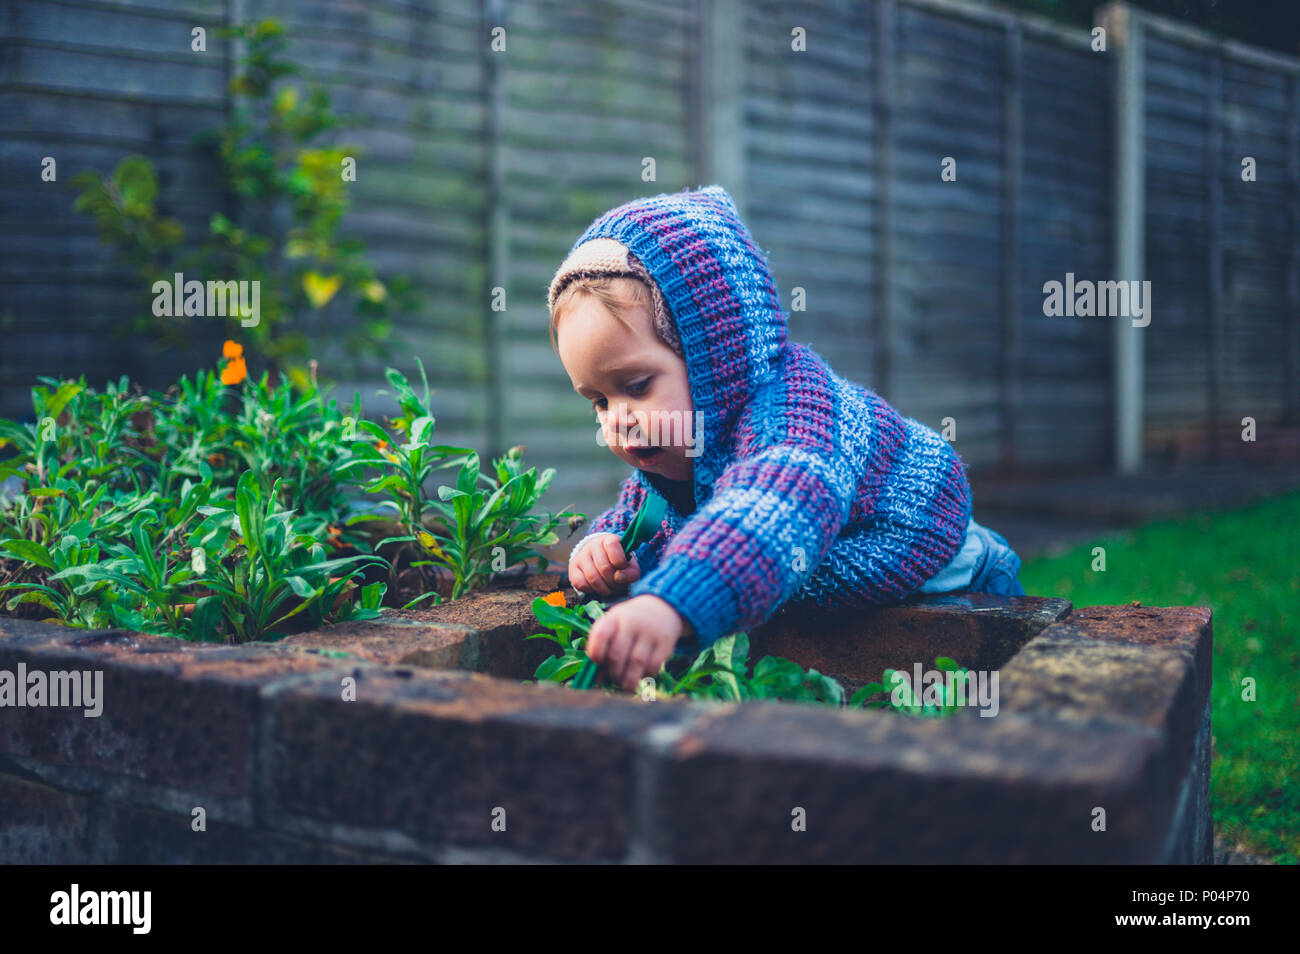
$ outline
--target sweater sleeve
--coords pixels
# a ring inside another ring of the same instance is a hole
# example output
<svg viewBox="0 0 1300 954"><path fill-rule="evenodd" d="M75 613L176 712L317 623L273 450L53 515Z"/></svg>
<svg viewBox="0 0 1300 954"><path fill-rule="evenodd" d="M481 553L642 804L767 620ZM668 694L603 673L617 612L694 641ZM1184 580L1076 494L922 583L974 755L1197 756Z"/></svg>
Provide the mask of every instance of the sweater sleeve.
<svg viewBox="0 0 1300 954"><path fill-rule="evenodd" d="M775 445L727 467L718 479L712 496L667 543L655 569L632 584L629 595L655 594L671 604L694 628L699 645L704 648L721 636L761 623L806 580L842 527L850 506L851 486L828 459L791 444Z"/></svg>
<svg viewBox="0 0 1300 954"><path fill-rule="evenodd" d="M654 569L630 586L630 595L655 594L671 604L692 625L701 648L720 637L762 623L808 579L846 523L866 465L865 426L840 401L834 377L825 366L800 352L756 399L741 430L746 435L733 460L719 473L709 497L685 522L665 546Z"/></svg>
<svg viewBox="0 0 1300 954"><path fill-rule="evenodd" d="M834 376L806 358L793 361L771 404L755 418L769 422L765 433L721 472L710 497L667 544L656 567L630 587L631 595L655 594L671 604L694 628L701 648L724 635L758 625L804 588L844 534L852 539L850 567L835 559L835 575L853 594L838 594L862 603L886 603L906 594L947 564L961 545L970 512L969 490L960 458L944 438L912 419L906 419L875 394Z"/></svg>

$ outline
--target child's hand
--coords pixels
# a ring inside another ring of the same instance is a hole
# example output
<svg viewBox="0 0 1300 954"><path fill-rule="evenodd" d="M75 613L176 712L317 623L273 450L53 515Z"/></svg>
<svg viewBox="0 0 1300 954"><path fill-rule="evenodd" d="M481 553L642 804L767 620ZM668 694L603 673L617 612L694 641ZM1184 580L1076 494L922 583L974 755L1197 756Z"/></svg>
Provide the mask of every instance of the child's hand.
<svg viewBox="0 0 1300 954"><path fill-rule="evenodd" d="M679 638L688 634L691 628L670 604L658 596L643 594L611 607L593 623L585 648L592 660L603 665L611 680L619 684L624 690L633 691L643 677L656 675L671 656Z"/></svg>
<svg viewBox="0 0 1300 954"><path fill-rule="evenodd" d="M634 557L630 558L624 553L619 535L611 533L597 533L577 554L570 564L568 570L569 583L574 589L606 597L622 592L640 577L639 565Z"/></svg>

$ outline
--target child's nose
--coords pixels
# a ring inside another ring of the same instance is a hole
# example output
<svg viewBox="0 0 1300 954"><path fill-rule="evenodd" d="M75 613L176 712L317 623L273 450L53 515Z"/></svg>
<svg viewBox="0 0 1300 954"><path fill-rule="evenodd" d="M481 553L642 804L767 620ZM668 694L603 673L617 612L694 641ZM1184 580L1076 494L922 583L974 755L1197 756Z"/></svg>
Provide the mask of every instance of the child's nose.
<svg viewBox="0 0 1300 954"><path fill-rule="evenodd" d="M644 427L640 422L645 421L645 415L632 405L625 402L616 402L610 406L610 413L606 415L607 441L611 446L622 446L630 440L634 442L637 435L633 428Z"/></svg>

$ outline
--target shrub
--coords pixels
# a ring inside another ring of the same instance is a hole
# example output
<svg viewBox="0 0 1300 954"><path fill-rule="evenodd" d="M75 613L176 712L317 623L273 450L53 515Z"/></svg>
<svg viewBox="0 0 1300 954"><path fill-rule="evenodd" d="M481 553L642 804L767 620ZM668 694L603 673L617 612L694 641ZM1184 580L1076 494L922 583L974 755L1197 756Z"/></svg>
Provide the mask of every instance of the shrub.
<svg viewBox="0 0 1300 954"><path fill-rule="evenodd" d="M307 322L334 300L349 299L356 320L347 322L347 353L386 352L392 315L411 311L419 301L412 282L402 275L381 280L365 257L362 243L338 235L349 206L344 162L361 154L357 145L322 145L319 138L339 128L346 118L334 114L327 91L317 84L306 90L292 81L302 70L284 57L288 39L275 19L216 30L216 34L244 43L230 87L232 105L227 122L198 136L195 144L218 156L224 188L236 200L212 211L205 231L188 240L180 221L157 214L158 178L153 162L141 155L126 156L109 175L86 169L69 182L78 192L75 208L94 217L101 237L141 281L141 306L157 280L170 281L175 273L260 283L258 322L245 328L239 315L226 316L228 334L246 333L250 345L302 385L306 374ZM185 339L174 318L158 316L151 307L142 307L132 326L174 344Z"/></svg>
<svg viewBox="0 0 1300 954"><path fill-rule="evenodd" d="M309 380L306 388L244 379L240 346L228 341L220 369L183 378L164 394L145 395L124 379L98 393L85 382L45 379L32 391L35 420L27 424L0 419L0 447L12 452L0 465L0 480L18 484L18 493L0 500L0 597L6 610L77 626L125 628L197 639L239 642L282 635L288 627L378 615L404 544L415 541L421 554L433 554L453 573L456 597L491 578L491 574L535 558L543 570L547 561L532 548L554 542L558 515L532 513L554 472L523 469L519 447L494 462L495 475L480 475L473 450L429 445L434 419L420 403L398 371L388 370L404 412L389 424L413 439L388 452L386 442L398 440L379 424L362 418L358 395L347 415ZM372 543L350 527L374 515L356 514L350 499L365 490L404 519L408 534ZM460 464L455 488L443 488L445 499L431 500L424 490L434 468ZM378 571L391 577L363 582Z"/></svg>

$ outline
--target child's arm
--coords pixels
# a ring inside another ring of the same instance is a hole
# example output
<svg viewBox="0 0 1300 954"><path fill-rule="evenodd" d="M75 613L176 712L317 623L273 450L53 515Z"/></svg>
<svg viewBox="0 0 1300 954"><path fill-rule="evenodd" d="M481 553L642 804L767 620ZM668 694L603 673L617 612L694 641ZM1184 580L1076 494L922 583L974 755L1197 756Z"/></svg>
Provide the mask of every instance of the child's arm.
<svg viewBox="0 0 1300 954"><path fill-rule="evenodd" d="M810 578L837 539L852 511L876 516L869 557L849 585L878 603L905 595L944 566L961 545L970 511L969 487L960 458L946 441L920 423L903 417L874 393L838 378L805 353L798 353L753 414L766 425L748 448L717 477L712 495L666 544L657 566L630 588L630 595L654 594L671 604L696 631L702 647L719 637L763 622Z"/></svg>

